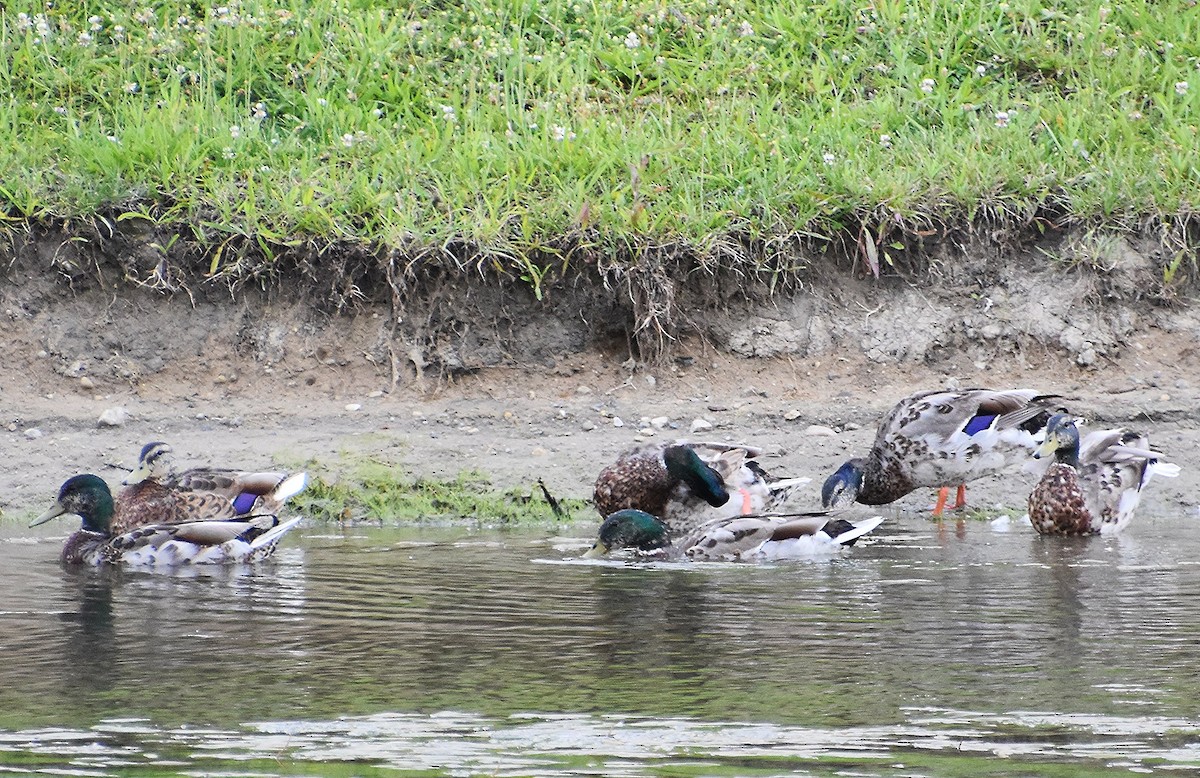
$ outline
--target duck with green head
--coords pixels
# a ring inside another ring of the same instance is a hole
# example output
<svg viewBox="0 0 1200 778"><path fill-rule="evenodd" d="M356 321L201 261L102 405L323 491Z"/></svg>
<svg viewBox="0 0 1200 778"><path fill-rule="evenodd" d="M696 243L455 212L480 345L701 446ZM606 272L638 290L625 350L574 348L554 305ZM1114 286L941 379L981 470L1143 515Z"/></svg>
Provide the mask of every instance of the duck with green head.
<svg viewBox="0 0 1200 778"><path fill-rule="evenodd" d="M583 556L596 559L623 548L670 558L684 558L694 561L744 561L827 556L838 553L851 546L861 537L875 529L882 521L882 516L853 522L839 518L832 518L826 510L780 516L738 516L715 519L674 540L670 528L663 522L647 512L627 509L612 513L601 525L596 542Z"/></svg>
<svg viewBox="0 0 1200 778"><path fill-rule="evenodd" d="M281 522L275 515L263 514L228 520L195 521L169 524L148 524L120 534L113 533L114 500L107 483L95 474L73 476L63 484L54 505L31 523L32 528L64 514L78 515L82 521L81 528L70 535L64 545L61 558L64 563L90 565L121 564L156 567L186 564L249 562L270 557L281 537L298 524L299 518Z"/></svg>
<svg viewBox="0 0 1200 778"><path fill-rule="evenodd" d="M1054 459L1030 495L1028 503L1030 519L1036 531L1042 534L1067 535L1114 534L1123 530L1131 520L1140 501L1141 493L1153 476L1176 477L1180 471L1178 466L1163 460L1161 454L1151 449L1148 438L1141 434L1120 429L1092 431L1081 439L1077 420L1066 414L1056 414L1048 421L1045 438L1033 456L1038 458L1053 455Z"/></svg>
<svg viewBox="0 0 1200 778"><path fill-rule="evenodd" d="M869 505L889 504L920 487L938 487L939 497L932 515L940 517L947 503L949 486L959 486L954 509L965 507L965 483L988 476L1028 458L1038 442L1038 435L1058 407L1060 398L1030 389L925 390L899 401L880 422L873 445L865 457L850 459L824 482L821 503L828 508L852 501Z"/></svg>
<svg viewBox="0 0 1200 778"><path fill-rule="evenodd" d="M684 533L712 519L767 511L791 498L798 487L809 482L807 478L774 478L756 460L763 452L754 446L699 442L675 441L648 444L623 452L614 463L604 468L596 479L593 497L596 508L605 517L625 509L639 510L659 518L675 533Z"/></svg>

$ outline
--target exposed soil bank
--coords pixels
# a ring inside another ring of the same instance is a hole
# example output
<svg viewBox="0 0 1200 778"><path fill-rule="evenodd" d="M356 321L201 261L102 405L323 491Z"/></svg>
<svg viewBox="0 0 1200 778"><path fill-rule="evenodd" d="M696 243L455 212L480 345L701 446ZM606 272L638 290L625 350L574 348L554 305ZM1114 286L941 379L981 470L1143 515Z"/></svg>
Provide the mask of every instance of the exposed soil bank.
<svg viewBox="0 0 1200 778"><path fill-rule="evenodd" d="M82 242L65 233L37 233L9 248L0 300L0 338L4 342L0 411L9 456L0 469L0 503L9 514L40 509L66 476L89 469L119 481L113 466L131 466L142 443L162 438L175 444L179 460L257 467L275 461L295 467L311 458L336 466L347 453L369 453L424 475L482 469L503 486L534 482L541 475L557 494L588 496L594 472L659 416L671 421L652 435L749 439L773 452L779 471L820 480L847 455L868 446L877 417L898 398L917 389L942 385L1032 386L1073 396L1079 411L1105 424L1143 427L1186 475L1153 487L1144 510L1176 513L1196 503L1200 322L1188 302L1196 287L1182 272L1164 284L1169 257L1153 240L1053 232L1024 244L929 239L922 257L898 257L880 280L862 276L853 257L796 256L810 262L772 296L768 278L689 266L687 257L656 257L623 272L587 265L570 277L547 280L539 302L525 281L450 273L447 267L341 251L320 260L293 256L231 288L227 279L203 279L207 261L155 235L118 234ZM1021 505L1029 484L1018 475L975 490L981 501ZM675 339L667 359L650 364L641 357L661 336ZM120 405L130 413L121 427L97 428L99 414ZM836 436L805 435L812 423L834 427ZM695 418L714 425L712 430L689 432ZM920 493L902 503L912 509L929 499Z"/></svg>

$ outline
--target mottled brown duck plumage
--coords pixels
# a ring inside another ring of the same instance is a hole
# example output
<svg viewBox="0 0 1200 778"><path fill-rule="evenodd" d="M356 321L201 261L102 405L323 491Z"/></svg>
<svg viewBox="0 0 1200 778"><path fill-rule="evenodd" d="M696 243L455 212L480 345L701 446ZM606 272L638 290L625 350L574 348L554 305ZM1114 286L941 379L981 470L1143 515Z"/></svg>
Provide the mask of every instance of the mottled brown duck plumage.
<svg viewBox="0 0 1200 778"><path fill-rule="evenodd" d="M1179 474L1179 466L1163 461L1161 454L1151 449L1148 438L1141 434L1120 429L1094 431L1083 437L1082 444L1075 420L1064 414L1050 418L1044 440L1034 456L1054 454L1055 459L1030 494L1028 504L1030 521L1040 534L1073 535L1116 534L1129 524L1140 501L1141 493L1153 475L1173 477Z"/></svg>

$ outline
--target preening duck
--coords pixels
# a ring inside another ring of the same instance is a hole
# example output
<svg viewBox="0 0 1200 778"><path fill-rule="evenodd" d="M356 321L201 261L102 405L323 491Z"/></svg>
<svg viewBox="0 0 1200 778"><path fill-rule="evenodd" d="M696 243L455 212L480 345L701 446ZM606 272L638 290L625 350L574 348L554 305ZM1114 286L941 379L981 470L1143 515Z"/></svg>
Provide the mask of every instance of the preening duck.
<svg viewBox="0 0 1200 778"><path fill-rule="evenodd" d="M1153 476L1176 477L1181 470L1177 465L1164 461L1161 454L1152 450L1147 436L1121 429L1098 430L1088 433L1081 442L1076 420L1065 414L1057 414L1049 420L1044 441L1035 453L1036 457L1054 455L1055 459L1028 497L1029 516L1036 531L1043 534L1074 535L1115 534L1128 525L1140 501L1141 493Z"/></svg>

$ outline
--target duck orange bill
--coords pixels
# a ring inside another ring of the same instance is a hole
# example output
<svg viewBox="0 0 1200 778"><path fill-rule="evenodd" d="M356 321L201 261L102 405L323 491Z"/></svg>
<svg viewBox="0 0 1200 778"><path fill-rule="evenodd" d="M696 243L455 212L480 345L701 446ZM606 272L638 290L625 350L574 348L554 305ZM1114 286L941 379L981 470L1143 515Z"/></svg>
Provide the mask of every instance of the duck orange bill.
<svg viewBox="0 0 1200 778"><path fill-rule="evenodd" d="M28 526L32 528L47 522L54 518L67 513L66 509L60 504L56 502L52 507L32 521Z"/></svg>

